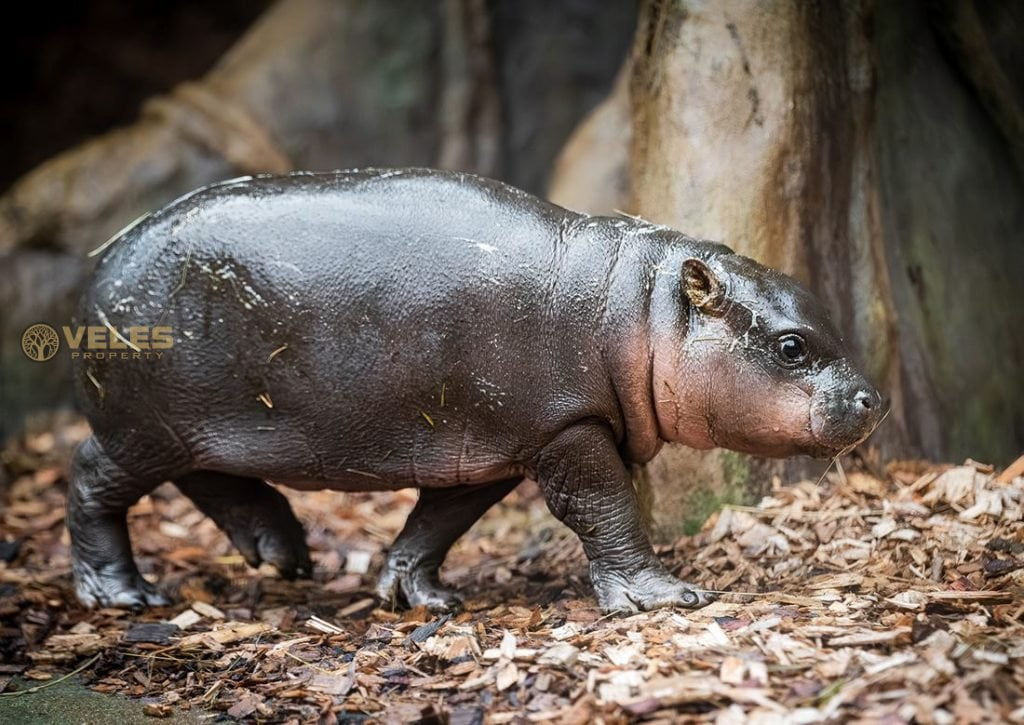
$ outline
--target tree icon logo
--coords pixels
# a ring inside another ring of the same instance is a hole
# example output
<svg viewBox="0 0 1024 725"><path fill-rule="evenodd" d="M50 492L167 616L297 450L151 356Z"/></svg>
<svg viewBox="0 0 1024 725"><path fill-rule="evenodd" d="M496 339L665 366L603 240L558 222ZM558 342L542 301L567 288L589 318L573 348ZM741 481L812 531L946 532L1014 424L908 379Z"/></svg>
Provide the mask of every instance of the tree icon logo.
<svg viewBox="0 0 1024 725"><path fill-rule="evenodd" d="M22 336L22 350L29 359L38 362L44 362L55 356L61 345L57 331L52 327L43 323L38 323L30 326L25 330Z"/></svg>

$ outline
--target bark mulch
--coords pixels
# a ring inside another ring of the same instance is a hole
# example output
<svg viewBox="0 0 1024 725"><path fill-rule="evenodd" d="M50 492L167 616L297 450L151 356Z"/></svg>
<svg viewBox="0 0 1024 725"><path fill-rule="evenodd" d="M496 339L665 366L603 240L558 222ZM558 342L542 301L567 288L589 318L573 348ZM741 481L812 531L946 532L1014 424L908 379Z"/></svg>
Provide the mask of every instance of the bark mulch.
<svg viewBox="0 0 1024 725"><path fill-rule="evenodd" d="M69 448L88 433L84 423L75 423L16 442L3 455L10 477L0 513L0 692L0 712L11 693L13 677L41 688L74 670L93 690L142 697L148 714L159 717L187 710L212 720L224 716L243 721L542 722L712 721L717 722L961 722L1024 721L1024 463L999 475L986 465L893 464L882 474L838 471L822 481L779 485L755 507L729 507L710 519L701 532L659 552L682 578L726 594L701 611L664 610L627 617L603 617L594 606L582 553L573 537L547 513L537 494L526 485L489 513L453 551L443 573L467 598L465 610L453 616L381 608L370 594L383 551L402 524L416 494L287 493L308 530L316 570L313 581L287 582L247 567L220 532L168 484L143 500L129 514L141 570L179 594L176 606L139 613L114 609L86 610L76 604L70 588L67 532L63 529L65 468Z"/></svg>

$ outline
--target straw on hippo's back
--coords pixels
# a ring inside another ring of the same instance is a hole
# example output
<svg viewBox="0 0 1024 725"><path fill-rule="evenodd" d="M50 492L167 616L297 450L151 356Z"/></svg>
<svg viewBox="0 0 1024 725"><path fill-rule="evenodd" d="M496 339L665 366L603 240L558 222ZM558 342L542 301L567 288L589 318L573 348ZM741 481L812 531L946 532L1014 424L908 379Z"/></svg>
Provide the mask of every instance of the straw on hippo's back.
<svg viewBox="0 0 1024 725"><path fill-rule="evenodd" d="M642 531L626 464L650 460L664 440L700 447L722 446L767 455L831 455L863 438L879 420L878 395L855 369L818 302L794 281L716 245L635 220L581 216L502 184L470 175L424 170L372 170L237 180L198 191L146 219L109 246L81 306L83 323L127 327L163 324L174 329L175 346L159 359L76 363L77 386L95 435L75 455L68 517L78 594L85 603L144 605L164 601L134 567L124 521L126 507L168 478L219 523L250 562L272 561L285 575L308 574L310 565L301 527L282 496L264 482L354 490L421 488L421 499L390 552L380 583L381 593L434 607L452 607L458 600L437 578L449 546L488 508L527 475L537 479L554 514L582 538L600 604L605 610L701 605L708 598L662 568Z"/></svg>

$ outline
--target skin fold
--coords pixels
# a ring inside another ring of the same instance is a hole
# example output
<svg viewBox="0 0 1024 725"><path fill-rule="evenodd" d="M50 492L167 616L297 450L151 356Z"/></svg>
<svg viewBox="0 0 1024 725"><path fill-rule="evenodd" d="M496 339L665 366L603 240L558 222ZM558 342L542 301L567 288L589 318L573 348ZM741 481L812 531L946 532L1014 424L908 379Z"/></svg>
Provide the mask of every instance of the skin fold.
<svg viewBox="0 0 1024 725"><path fill-rule="evenodd" d="M762 455L832 455L864 439L881 419L881 398L856 369L818 301L793 280L717 245L638 220L578 215L495 181L453 172L407 169L242 178L196 191L139 222L108 244L80 308L78 324L108 326L124 333L132 326L170 326L175 344L160 356L109 360L75 358L76 390L94 431L73 459L68 517L78 597L88 605L147 606L166 600L138 574L124 521L128 506L168 479L220 526L252 565L271 561L285 576L307 576L311 568L301 526L273 484L348 490L421 489L420 500L386 558L379 595L437 609L457 607L458 597L440 583L439 568L453 542L524 477L536 479L553 514L581 537L600 607L606 611L702 606L710 597L665 571L642 530L628 465L648 461L666 440L701 448L720 446Z"/></svg>

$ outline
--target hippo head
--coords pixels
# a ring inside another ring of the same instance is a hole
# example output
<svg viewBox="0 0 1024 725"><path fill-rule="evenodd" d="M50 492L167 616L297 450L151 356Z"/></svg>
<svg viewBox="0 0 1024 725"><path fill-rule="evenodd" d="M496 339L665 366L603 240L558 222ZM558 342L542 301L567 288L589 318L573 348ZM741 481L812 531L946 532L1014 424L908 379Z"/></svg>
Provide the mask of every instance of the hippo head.
<svg viewBox="0 0 1024 725"><path fill-rule="evenodd" d="M662 438L700 448L721 447L757 455L780 457L801 454L828 458L863 441L883 419L882 397L851 361L849 352L819 300L794 279L737 254L723 253L704 258L685 259L679 279L679 304L685 306L686 330L681 342L678 334L655 340L654 377L656 409Z"/></svg>

